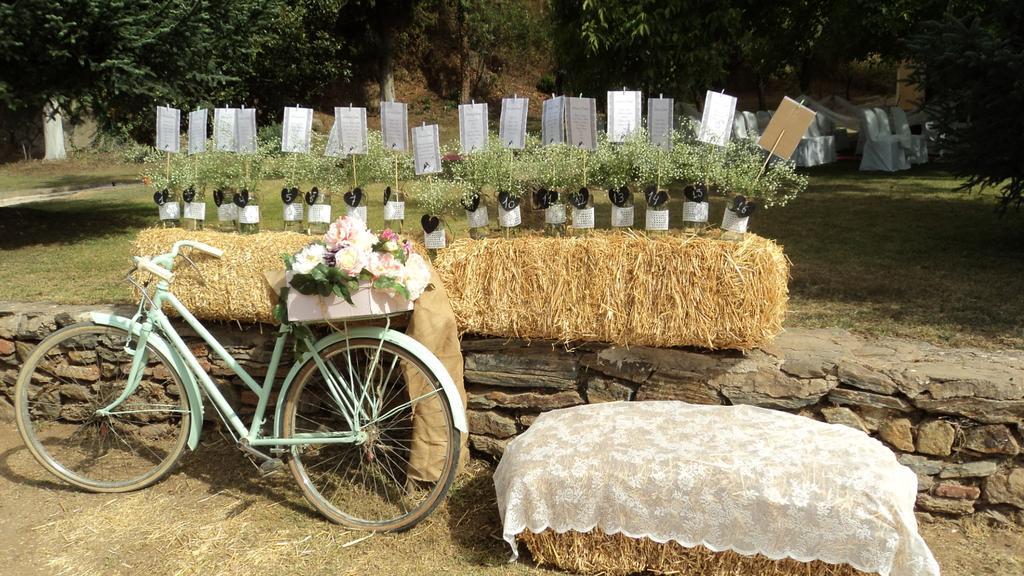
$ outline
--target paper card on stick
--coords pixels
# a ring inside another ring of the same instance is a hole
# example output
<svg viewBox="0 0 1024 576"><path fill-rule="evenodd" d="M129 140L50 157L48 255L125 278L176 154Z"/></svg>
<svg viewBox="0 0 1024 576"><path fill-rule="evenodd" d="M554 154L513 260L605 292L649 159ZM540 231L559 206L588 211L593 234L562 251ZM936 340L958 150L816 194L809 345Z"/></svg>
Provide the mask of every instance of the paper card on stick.
<svg viewBox="0 0 1024 576"><path fill-rule="evenodd" d="M237 111L237 116L235 127L236 151L241 154L254 154L257 148L256 131L256 110L252 108L242 108Z"/></svg>
<svg viewBox="0 0 1024 576"><path fill-rule="evenodd" d="M651 144L664 150L670 150L672 146L672 134L674 130L674 98L648 98L648 110L647 125L649 136L649 140Z"/></svg>
<svg viewBox="0 0 1024 576"><path fill-rule="evenodd" d="M488 141L488 108L486 103L459 104L460 149L462 154L469 154L487 147Z"/></svg>
<svg viewBox="0 0 1024 576"><path fill-rule="evenodd" d="M565 96L558 96L544 101L542 105L542 144L546 145L565 142Z"/></svg>
<svg viewBox="0 0 1024 576"><path fill-rule="evenodd" d="M631 91L622 90L618 91L607 91L607 113L608 117L607 128L608 139L612 142L623 142L628 135L640 127L641 119L641 105L642 95L640 91Z"/></svg>
<svg viewBox="0 0 1024 576"><path fill-rule="evenodd" d="M737 99L723 93L707 91L698 140L719 146L727 146L731 135Z"/></svg>
<svg viewBox="0 0 1024 576"><path fill-rule="evenodd" d="M237 152L236 137L236 126L238 109L232 108L216 108L214 118L214 134L215 146L217 150L229 152Z"/></svg>
<svg viewBox="0 0 1024 576"><path fill-rule="evenodd" d="M283 114L281 152L300 153L308 153L313 113L311 108L286 107Z"/></svg>
<svg viewBox="0 0 1024 576"><path fill-rule="evenodd" d="M500 116L499 136L504 147L514 149L523 149L525 145L528 108L528 98L503 98Z"/></svg>
<svg viewBox="0 0 1024 576"><path fill-rule="evenodd" d="M567 142L572 146L588 150L596 149L596 98L568 97L566 101L566 118Z"/></svg>
<svg viewBox="0 0 1024 576"><path fill-rule="evenodd" d="M441 172L441 163L438 125L433 125L413 127L413 152L416 176Z"/></svg>
<svg viewBox="0 0 1024 576"><path fill-rule="evenodd" d="M408 109L406 103L392 102L381 102L381 125L383 141L386 148L407 153L409 147L408 136Z"/></svg>
<svg viewBox="0 0 1024 576"><path fill-rule="evenodd" d="M207 119L208 115L206 109L198 109L189 113L188 120L188 154L202 153L206 151L207 129Z"/></svg>
<svg viewBox="0 0 1024 576"><path fill-rule="evenodd" d="M180 110L168 107L158 106L156 116L156 148L161 151L175 153L179 152L180 144Z"/></svg>
<svg viewBox="0 0 1024 576"><path fill-rule="evenodd" d="M366 154L367 148L367 120L366 107L335 107L335 125L338 131L337 138L339 149L342 155L359 154Z"/></svg>
<svg viewBox="0 0 1024 576"><path fill-rule="evenodd" d="M790 98L785 97L771 119L758 141L759 146L773 154L786 160L790 158L812 122L815 118L815 112Z"/></svg>

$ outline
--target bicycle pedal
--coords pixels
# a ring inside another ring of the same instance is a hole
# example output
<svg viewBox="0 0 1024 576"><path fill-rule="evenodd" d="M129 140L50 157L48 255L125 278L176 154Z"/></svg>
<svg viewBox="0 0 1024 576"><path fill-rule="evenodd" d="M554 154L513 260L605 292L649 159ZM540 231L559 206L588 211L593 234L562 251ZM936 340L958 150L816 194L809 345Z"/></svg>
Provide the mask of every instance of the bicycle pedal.
<svg viewBox="0 0 1024 576"><path fill-rule="evenodd" d="M279 458L274 458L263 461L258 467L261 477L265 477L273 474L279 470L284 466L284 462Z"/></svg>

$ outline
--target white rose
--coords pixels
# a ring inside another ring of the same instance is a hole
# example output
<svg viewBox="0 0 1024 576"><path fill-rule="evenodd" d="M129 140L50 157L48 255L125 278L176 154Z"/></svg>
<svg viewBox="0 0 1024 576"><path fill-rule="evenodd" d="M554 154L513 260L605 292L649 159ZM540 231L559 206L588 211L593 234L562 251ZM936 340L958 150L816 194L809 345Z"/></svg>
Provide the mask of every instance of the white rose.
<svg viewBox="0 0 1024 576"><path fill-rule="evenodd" d="M324 246L319 244L311 244L295 255L292 266L292 270L297 273L304 274L308 274L319 264L324 262L325 250Z"/></svg>
<svg viewBox="0 0 1024 576"><path fill-rule="evenodd" d="M409 255L404 268L402 283L406 288L410 295L410 300L416 300L423 294L430 282L430 269L425 260L418 254L414 253Z"/></svg>
<svg viewBox="0 0 1024 576"><path fill-rule="evenodd" d="M350 245L338 251L335 255L335 267L345 272L351 276L356 276L368 265L368 254L354 245Z"/></svg>

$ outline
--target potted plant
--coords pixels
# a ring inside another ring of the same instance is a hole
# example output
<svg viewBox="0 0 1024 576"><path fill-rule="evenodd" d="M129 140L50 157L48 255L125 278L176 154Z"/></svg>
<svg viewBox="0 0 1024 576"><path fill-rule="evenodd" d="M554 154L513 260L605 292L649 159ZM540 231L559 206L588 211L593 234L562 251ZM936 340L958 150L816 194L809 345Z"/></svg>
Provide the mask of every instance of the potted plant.
<svg viewBox="0 0 1024 576"><path fill-rule="evenodd" d="M232 201L237 210L239 232L245 234L254 234L260 232L260 189L267 160L270 155L265 146L257 146L256 151L250 154L233 154L230 161L234 164L231 183L234 190Z"/></svg>
<svg viewBox="0 0 1024 576"><path fill-rule="evenodd" d="M438 250L446 248L452 238L447 222L448 217L454 215L463 197L466 187L464 183L458 180L451 180L430 175L414 181L411 186L411 194L423 212L420 223L424 233L424 245L428 250L431 257L435 256Z"/></svg>
<svg viewBox="0 0 1024 576"><path fill-rule="evenodd" d="M404 183L410 181L414 176L414 167L411 155L389 149L384 146L382 135L380 131L367 131L367 153L358 157L350 155L347 164L352 182L351 195L347 196L346 205L350 206L348 199L357 200L360 195L364 196L360 184L384 184L382 198L385 228L400 231L404 230L404 225L407 196L404 189ZM354 192L358 187L359 193Z"/></svg>
<svg viewBox="0 0 1024 576"><path fill-rule="evenodd" d="M178 227L181 220L180 192L183 188L186 176L180 168L176 169L172 164L172 155L159 151L154 148L145 157L142 175L144 181L153 191L153 199L158 208L159 223L163 227Z"/></svg>
<svg viewBox="0 0 1024 576"><path fill-rule="evenodd" d="M709 201L712 190L712 184L721 171L723 158L717 146L698 141L692 133L680 132L673 136L673 146L670 152L670 160L679 181L684 183L682 219L684 231L693 234L701 233L707 226L709 210Z"/></svg>
<svg viewBox="0 0 1024 576"><path fill-rule="evenodd" d="M511 236L516 228L522 224L521 202L527 188L526 184L530 177L528 160L537 146L536 138L527 137L526 149L521 159L517 159L514 151L504 147L496 137L489 138L487 147L463 158L454 168L455 174L469 189L465 194L462 204L470 221L471 235L480 237L480 230L486 226L487 211L483 198L490 195L496 203L499 223L506 237ZM481 218L479 212L482 207L484 211Z"/></svg>
<svg viewBox="0 0 1024 576"><path fill-rule="evenodd" d="M792 162L770 157L768 153L750 141L738 141L730 143L726 150L724 164L721 174L721 189L730 199L723 216L722 227L722 240L741 240L746 232L750 216L760 208L784 205L806 187L807 179L796 173Z"/></svg>
<svg viewBox="0 0 1024 576"><path fill-rule="evenodd" d="M573 191L573 185L579 181L578 175L573 174L574 149L566 144L560 143L534 148L526 161L531 181L533 208L544 211L544 227L546 235L556 237L566 235L567 210L568 191Z"/></svg>
<svg viewBox="0 0 1024 576"><path fill-rule="evenodd" d="M631 228L634 224L634 192L629 186L632 170L631 159L624 151L622 146L608 141L606 134L602 132L598 134L598 145L588 169L591 175L591 179L606 189L611 205L610 223L613 228Z"/></svg>

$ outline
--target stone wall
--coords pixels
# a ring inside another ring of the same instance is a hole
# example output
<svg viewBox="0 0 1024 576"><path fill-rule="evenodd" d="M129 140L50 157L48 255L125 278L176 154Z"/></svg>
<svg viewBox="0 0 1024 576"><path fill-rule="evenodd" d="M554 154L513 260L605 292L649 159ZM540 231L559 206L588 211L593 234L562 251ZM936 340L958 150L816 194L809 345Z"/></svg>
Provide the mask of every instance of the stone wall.
<svg viewBox="0 0 1024 576"><path fill-rule="evenodd" d="M891 339L867 341L843 331L794 329L781 336L772 347L744 355L732 352L709 353L677 349L627 348L589 344L570 350L556 344L467 337L463 340L471 446L478 454L498 458L511 438L528 428L540 412L592 402L674 399L698 404L751 404L786 411L863 430L887 444L919 477L918 509L924 513L959 516L978 512L997 522L1024 521L1024 353L941 348L925 343ZM39 339L58 327L74 322L90 307L0 303L0 407L9 412L10 395L20 362ZM214 324L213 332L255 377L265 375L275 335L273 327ZM186 329L181 329L202 363L235 405L246 411L255 404L255 396ZM119 309L119 313L130 315L133 310Z"/></svg>

